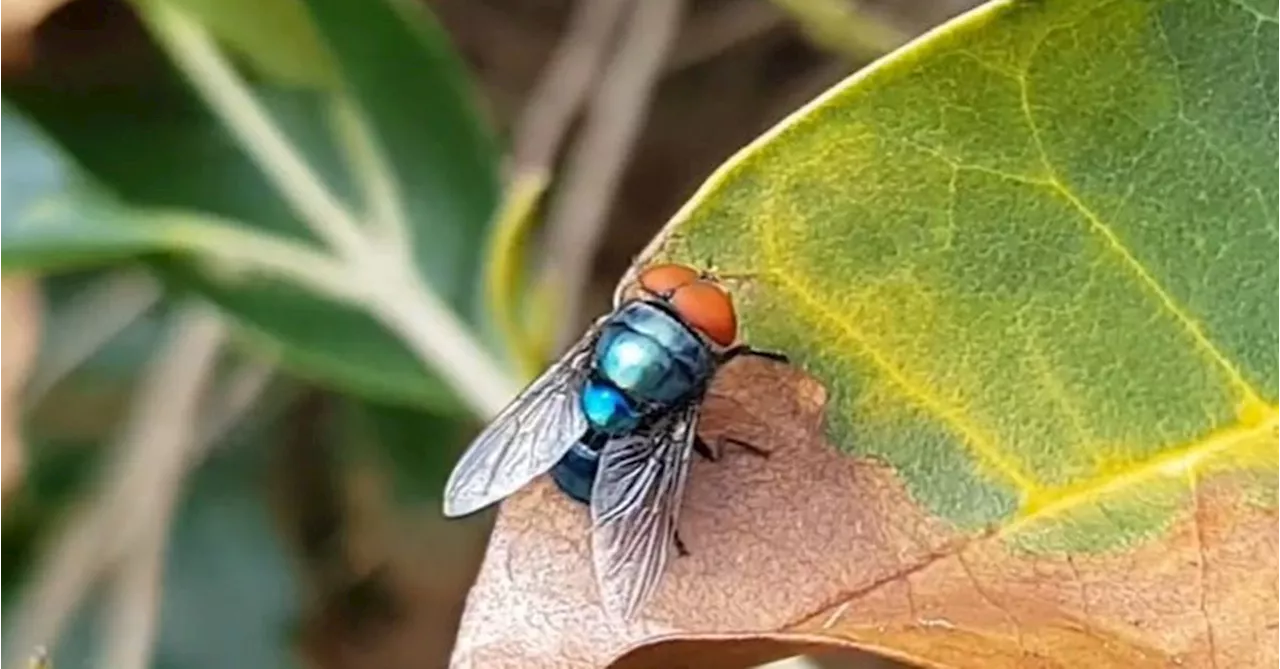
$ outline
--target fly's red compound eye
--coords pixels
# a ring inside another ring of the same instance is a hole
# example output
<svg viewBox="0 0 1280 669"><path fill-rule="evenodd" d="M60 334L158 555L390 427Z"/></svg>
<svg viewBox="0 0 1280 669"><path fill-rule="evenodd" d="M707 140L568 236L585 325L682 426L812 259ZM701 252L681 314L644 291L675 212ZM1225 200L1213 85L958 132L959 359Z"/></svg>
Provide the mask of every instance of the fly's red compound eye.
<svg viewBox="0 0 1280 669"><path fill-rule="evenodd" d="M717 284L706 281L698 281L677 288L671 300L672 306L684 321L721 346L730 346L737 337L736 313L730 295Z"/></svg>
<svg viewBox="0 0 1280 669"><path fill-rule="evenodd" d="M700 274L695 270L686 266L675 264L661 264L646 268L640 275L638 280L640 285L647 291L656 295L666 295L698 280Z"/></svg>

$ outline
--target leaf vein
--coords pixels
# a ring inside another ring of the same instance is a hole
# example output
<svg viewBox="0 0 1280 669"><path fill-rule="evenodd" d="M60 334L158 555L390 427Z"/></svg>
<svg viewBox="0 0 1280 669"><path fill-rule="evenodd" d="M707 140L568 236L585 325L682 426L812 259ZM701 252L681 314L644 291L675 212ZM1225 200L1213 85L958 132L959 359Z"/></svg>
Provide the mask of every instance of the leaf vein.
<svg viewBox="0 0 1280 669"><path fill-rule="evenodd" d="M966 575L979 598L1002 614L1012 628L1019 651L1025 656L1031 655L1026 645L1023 632L1022 625L1010 608L990 595L971 568L964 556L964 549L956 552L955 556L959 565Z"/></svg>
<svg viewBox="0 0 1280 669"><path fill-rule="evenodd" d="M834 334L846 343L863 352L867 359L895 385L904 397L954 430L971 452L1014 485L1024 497L1032 494L1041 487L996 445L996 439L971 422L958 407L954 407L937 397L923 385L914 381L884 352L871 344L863 334L838 312L814 297L804 284L796 280L796 271L769 271L779 288L795 296L794 308L808 313L810 319L827 323L834 328ZM767 252L764 258L767 267L777 260Z"/></svg>
<svg viewBox="0 0 1280 669"><path fill-rule="evenodd" d="M1263 13L1255 8L1248 5L1241 0L1228 0L1226 4L1232 5L1253 17L1259 25L1266 23L1277 24L1278 17L1267 15Z"/></svg>
<svg viewBox="0 0 1280 669"><path fill-rule="evenodd" d="M950 405L937 397L921 384L915 382L887 355L869 342L866 337L837 310L820 301L802 278L802 273L787 266L777 244L775 227L768 224L769 217L755 218L753 225L761 245L762 266L779 288L795 295L799 300L792 304L797 308L809 311L811 320L829 323L835 330L836 335L864 354L899 390L904 397L954 430L971 452L1015 487L1023 499L1033 496L1042 486L999 448L996 439L971 422L961 409Z"/></svg>
<svg viewBox="0 0 1280 669"><path fill-rule="evenodd" d="M1045 170L1049 175L1048 186L1068 203L1088 222L1090 229L1099 234L1127 268L1133 273L1141 285L1153 295L1160 306L1172 315L1186 331L1199 349L1224 371L1232 385L1236 387L1247 407L1258 407L1264 404L1260 393L1249 384L1238 367L1206 335L1201 324L1182 308L1120 239L1119 235L1071 190L1055 168L1044 146L1030 99L1029 70L1036 50L1046 37L1042 37L1028 57L1026 67L1018 79L1022 109L1034 144L1037 148Z"/></svg>
<svg viewBox="0 0 1280 669"><path fill-rule="evenodd" d="M1209 151L1218 157L1222 162L1249 191L1264 217L1270 217L1270 212L1262 186L1251 182L1236 160L1231 159L1206 130L1187 114L1185 100L1186 88L1183 83L1179 67L1181 60L1174 51L1162 18L1157 14L1154 19L1155 30L1170 62L1175 89L1175 98L1177 102L1177 121L1188 128L1202 141Z"/></svg>
<svg viewBox="0 0 1280 669"><path fill-rule="evenodd" d="M1214 457L1238 448L1251 445L1266 433L1276 431L1280 416L1276 406L1272 406L1264 419L1252 425L1237 426L1181 448L1163 449L1159 454L1116 473L1109 473L1063 489L1046 491L1024 504L1017 519L999 530L1001 536L1008 537L1047 519L1058 516L1105 496L1155 478L1197 471L1199 466Z"/></svg>
<svg viewBox="0 0 1280 669"><path fill-rule="evenodd" d="M1183 309L1126 246L1111 227L1106 223L1060 180L1054 177L1050 187L1078 212L1088 223L1091 229L1101 236L1143 287L1147 289L1161 306L1184 328L1198 348L1224 371L1232 385L1236 387L1246 405L1256 407L1264 405L1261 393L1246 380L1237 365L1224 354L1205 333L1201 324Z"/></svg>
<svg viewBox="0 0 1280 669"><path fill-rule="evenodd" d="M1198 561L1198 609L1204 620L1207 647L1211 667L1217 669L1217 658L1216 637L1212 617L1207 610L1208 580L1208 562L1204 532L1198 477L1194 471L1188 471L1188 482L1190 487L1193 507L1192 516Z"/></svg>

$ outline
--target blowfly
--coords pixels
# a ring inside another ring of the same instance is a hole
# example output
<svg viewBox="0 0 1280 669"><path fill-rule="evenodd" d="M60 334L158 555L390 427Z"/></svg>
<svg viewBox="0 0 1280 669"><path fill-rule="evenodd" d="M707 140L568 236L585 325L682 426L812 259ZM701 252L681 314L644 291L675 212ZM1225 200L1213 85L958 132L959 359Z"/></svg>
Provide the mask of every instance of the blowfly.
<svg viewBox="0 0 1280 669"><path fill-rule="evenodd" d="M450 517L470 514L504 498L547 471L564 494L589 506L596 579L607 610L628 620L643 606L660 580L672 547L685 552L676 530L684 485L693 452L712 458L712 452L696 433L700 408L708 386L719 368L737 356L753 355L786 362L783 354L759 351L738 342L737 319L730 294L712 276L682 265L662 264L641 271L633 296L617 298L614 311L598 319L564 356L527 387L476 438L454 468L446 487L443 512Z"/></svg>

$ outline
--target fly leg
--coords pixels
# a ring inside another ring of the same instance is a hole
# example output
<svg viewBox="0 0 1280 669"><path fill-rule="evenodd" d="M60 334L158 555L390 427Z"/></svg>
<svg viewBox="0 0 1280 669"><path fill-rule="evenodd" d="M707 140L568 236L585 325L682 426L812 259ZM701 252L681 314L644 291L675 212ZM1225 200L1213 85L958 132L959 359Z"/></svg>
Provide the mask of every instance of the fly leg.
<svg viewBox="0 0 1280 669"><path fill-rule="evenodd" d="M706 460L713 462L718 461L719 456L708 444L701 436L695 436L693 447L695 452Z"/></svg>
<svg viewBox="0 0 1280 669"><path fill-rule="evenodd" d="M713 449L701 436L694 436L693 448L696 453L707 460L716 463L720 458L721 444L731 444L737 446L758 457L767 457L771 454L767 451L745 441L730 437L722 436L717 439L717 448ZM679 531L675 529L673 537L678 556L683 557L689 556L690 552L680 536Z"/></svg>
<svg viewBox="0 0 1280 669"><path fill-rule="evenodd" d="M680 536L678 530L673 533L674 541L678 556L681 557L687 557L690 553Z"/></svg>
<svg viewBox="0 0 1280 669"><path fill-rule="evenodd" d="M736 446L758 457L767 458L771 455L771 452L745 441L731 437L723 436L719 441Z"/></svg>
<svg viewBox="0 0 1280 669"><path fill-rule="evenodd" d="M726 436L722 436L716 439L717 448L713 449L702 437L698 436L694 441L693 447L696 453L709 461L715 462L719 460L722 450L721 445L728 444L736 446L756 456L764 458L769 457L770 452L746 441Z"/></svg>
<svg viewBox="0 0 1280 669"><path fill-rule="evenodd" d="M724 364L740 356L753 356L767 359L785 364L790 363L789 358L785 353L756 349L744 344L740 344L729 349L720 356L720 364Z"/></svg>

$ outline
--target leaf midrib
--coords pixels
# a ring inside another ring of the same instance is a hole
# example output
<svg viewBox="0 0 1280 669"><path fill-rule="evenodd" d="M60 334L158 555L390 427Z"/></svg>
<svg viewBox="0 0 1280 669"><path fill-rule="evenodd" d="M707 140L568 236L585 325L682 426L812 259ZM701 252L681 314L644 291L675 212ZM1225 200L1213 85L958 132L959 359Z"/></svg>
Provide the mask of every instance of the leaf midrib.
<svg viewBox="0 0 1280 669"><path fill-rule="evenodd" d="M796 297L799 304L813 316L831 322L847 342L861 349L876 366L898 385L904 396L957 431L965 445L990 468L1003 475L1021 494L1015 522L1000 529L1003 536L1046 516L1060 514L1116 491L1124 489L1170 470L1184 470L1193 476L1197 464L1250 442L1253 438L1277 429L1278 407L1271 405L1242 410L1242 421L1233 427L1219 431L1191 444L1160 449L1151 457L1136 462L1120 471L1106 473L1066 486L1042 486L1009 459L983 430L970 422L960 409L948 406L920 385L912 382L883 354L870 345L847 320L818 300L796 280L796 274L774 270L766 274L776 286Z"/></svg>
<svg viewBox="0 0 1280 669"><path fill-rule="evenodd" d="M1147 467L1160 467L1166 458L1192 457L1198 452L1196 444L1166 449L1117 473L1103 474L1081 483L1065 486L1044 486L1003 452L994 439L970 420L962 409L950 406L920 384L912 382L884 352L876 349L840 311L825 304L810 287L804 272L785 263L776 236L777 230L764 216L754 219L755 238L759 240L762 272L778 288L798 298L793 304L809 311L812 318L830 323L841 337L861 351L896 385L903 396L954 429L962 442L979 460L1007 480L1019 493L1018 519L1035 518L1038 509L1064 509L1063 500L1075 499L1064 508L1072 508L1116 486L1116 480L1127 478L1126 472L1141 472ZM1211 342L1201 329L1126 248L1105 223L1093 212L1054 174L1046 156L1045 164L1050 173L1049 179L1026 178L1030 182L1047 187L1068 201L1094 232L1104 237L1126 266L1155 298L1161 309L1171 314L1188 333L1197 348L1226 373L1228 379L1241 396L1237 411L1242 422L1236 427L1245 430L1274 428L1276 407L1265 402L1260 395L1243 377L1236 366ZM1209 437L1197 444L1218 444L1217 438Z"/></svg>

